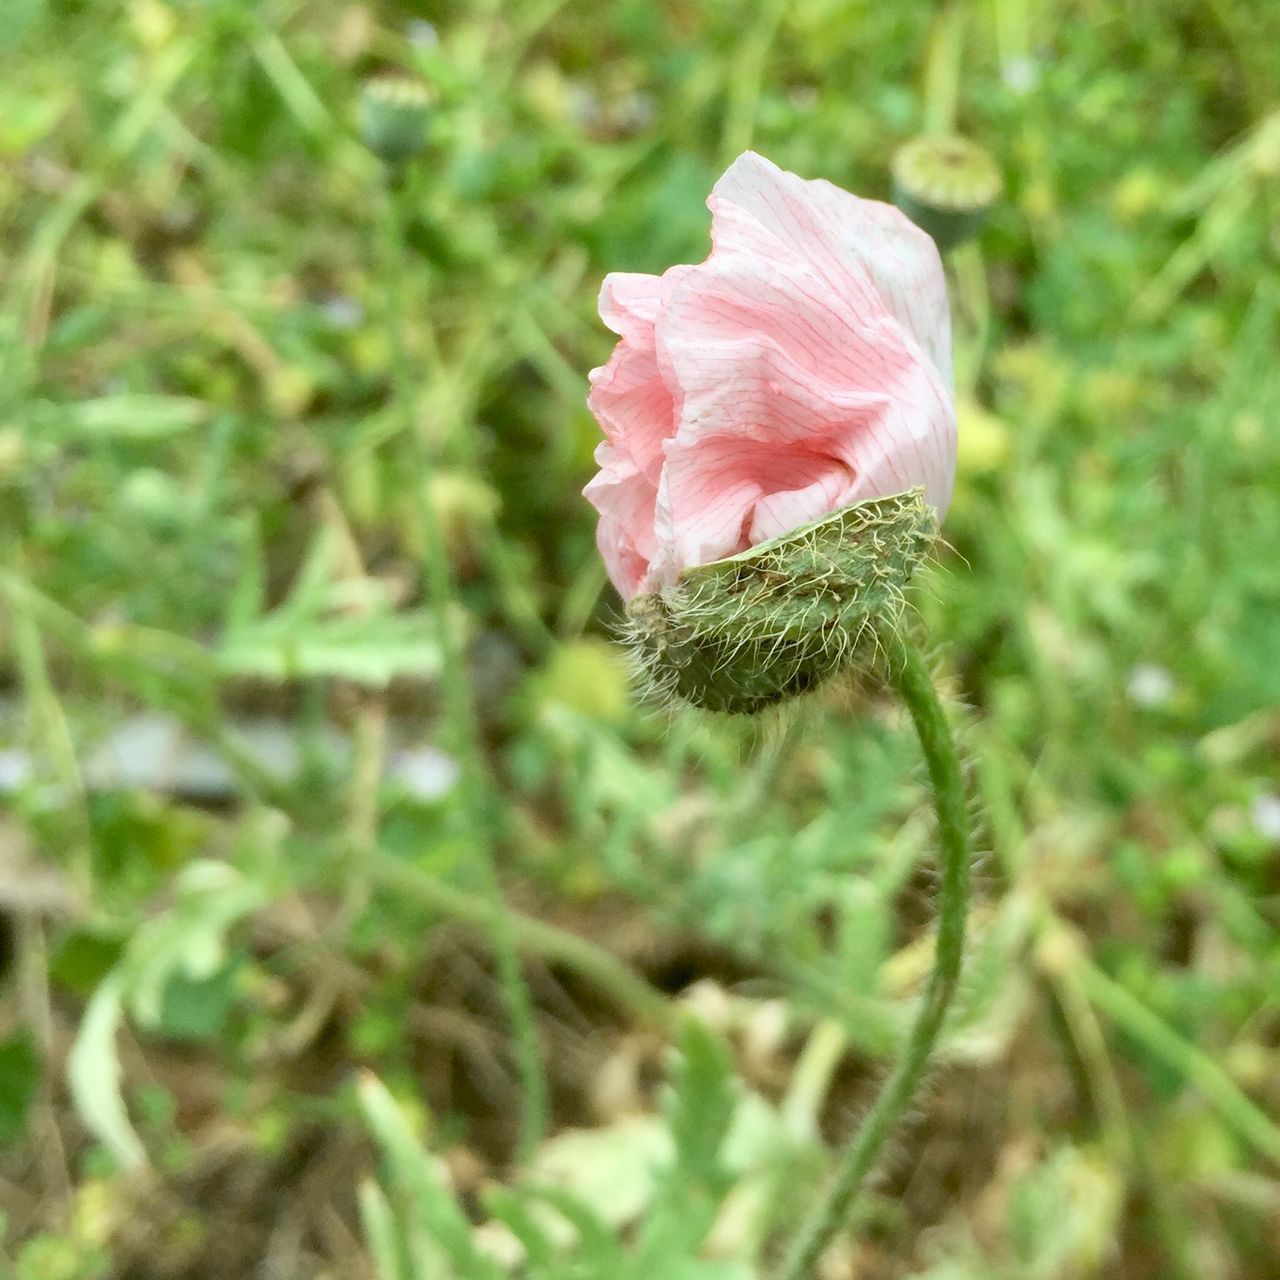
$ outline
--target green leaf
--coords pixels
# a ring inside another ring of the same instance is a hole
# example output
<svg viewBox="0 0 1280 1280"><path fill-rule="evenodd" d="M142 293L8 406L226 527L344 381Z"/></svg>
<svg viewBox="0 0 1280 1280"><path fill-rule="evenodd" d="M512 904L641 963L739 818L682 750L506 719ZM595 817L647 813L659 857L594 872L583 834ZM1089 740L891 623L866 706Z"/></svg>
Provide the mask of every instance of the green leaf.
<svg viewBox="0 0 1280 1280"><path fill-rule="evenodd" d="M683 1024L672 1089L666 1109L668 1126L675 1145L675 1163L660 1180L658 1197L639 1234L633 1271L637 1279L650 1275L693 1277L701 1271L689 1267L718 1213L720 1204L732 1181L723 1163L722 1150L734 1109L732 1062L728 1049L709 1028L691 1016Z"/></svg>
<svg viewBox="0 0 1280 1280"><path fill-rule="evenodd" d="M568 1194L608 1226L618 1231L633 1224L650 1206L665 1169L670 1167L675 1158L670 1134L660 1117L649 1115L628 1115L603 1129L565 1129L541 1145L529 1172L540 1184L552 1186Z"/></svg>
<svg viewBox="0 0 1280 1280"><path fill-rule="evenodd" d="M49 974L51 981L75 995L87 999L119 960L125 946L120 939L101 935L87 930L78 930L69 934L57 948L50 959Z"/></svg>
<svg viewBox="0 0 1280 1280"><path fill-rule="evenodd" d="M578 1246L574 1259L579 1269L570 1272L575 1276L623 1276L626 1262L617 1233L580 1199L570 1191L541 1185L528 1185L522 1188L526 1198L551 1208L570 1225L577 1234Z"/></svg>
<svg viewBox="0 0 1280 1280"><path fill-rule="evenodd" d="M226 676L254 676L276 681L307 678L339 678L379 689L401 674L430 679L438 671L440 656L433 623L423 613L373 617L336 617L301 620L271 616L241 628L225 639L217 654L219 666Z"/></svg>
<svg viewBox="0 0 1280 1280"><path fill-rule="evenodd" d="M675 1143L677 1173L687 1179L705 1185L716 1185L722 1178L721 1148L734 1110L731 1057L726 1046L710 1029L694 1018L687 1018L682 1029L678 1062L674 1074L674 1092L668 1107L668 1120Z"/></svg>
<svg viewBox="0 0 1280 1280"><path fill-rule="evenodd" d="M174 974L165 986L157 1029L159 1033L171 1039L193 1042L213 1040L221 1032L235 1003L237 993L236 978L241 966L237 961L223 966L211 976L202 979L192 978L182 973Z"/></svg>
<svg viewBox="0 0 1280 1280"><path fill-rule="evenodd" d="M372 1179L363 1179L358 1190L360 1214L365 1237L373 1260L378 1280L408 1280L403 1265L400 1240L394 1213L384 1193Z"/></svg>
<svg viewBox="0 0 1280 1280"><path fill-rule="evenodd" d="M211 415L211 408L204 402L193 398L148 394L119 394L65 405L43 404L38 411L39 426L93 439L152 440L182 433L206 422Z"/></svg>
<svg viewBox="0 0 1280 1280"><path fill-rule="evenodd" d="M258 520L250 518L245 527L239 576L227 599L225 615L225 627L228 634L236 634L252 625L254 620L263 612L267 595L267 568L260 526Z"/></svg>
<svg viewBox="0 0 1280 1280"><path fill-rule="evenodd" d="M122 1072L115 1041L127 1009L146 1026L161 1025L166 990L173 978L208 979L224 964L226 932L267 898L267 889L225 864L202 860L191 863L177 879L175 906L142 926L132 936L118 965L104 978L89 1003L68 1060L68 1080L76 1107L86 1125L125 1169L144 1165L147 1156L130 1122L122 1093Z"/></svg>
<svg viewBox="0 0 1280 1280"><path fill-rule="evenodd" d="M525 1250L529 1271L541 1277L553 1272L556 1267L559 1252L541 1216L524 1195L505 1187L496 1186L486 1191L484 1204L492 1219L507 1226Z"/></svg>
<svg viewBox="0 0 1280 1280"><path fill-rule="evenodd" d="M382 587L371 579L338 578L336 570L339 549L335 536L326 530L316 538L285 600L273 611L259 615L264 573L259 547L251 548L240 584L228 609L226 631L215 655L219 670L227 676L249 676L278 681L302 678L339 678L379 689L401 674L429 679L439 671L440 655L434 620L423 611L394 613Z"/></svg>
<svg viewBox="0 0 1280 1280"><path fill-rule="evenodd" d="M358 1099L367 1124L388 1165L392 1183L402 1198L411 1247L412 1273L416 1280L434 1280L442 1275L440 1265L447 1260L465 1280L501 1280L503 1274L497 1263L478 1252L473 1242L471 1225L442 1177L437 1163L422 1147L399 1103L372 1073L364 1073L358 1087Z"/></svg>
<svg viewBox="0 0 1280 1280"><path fill-rule="evenodd" d="M123 1020L123 1006L119 974L114 972L96 991L87 1008L68 1059L68 1082L77 1110L86 1126L125 1169L138 1168L146 1163L146 1154L130 1122L121 1091L122 1072L115 1039Z"/></svg>

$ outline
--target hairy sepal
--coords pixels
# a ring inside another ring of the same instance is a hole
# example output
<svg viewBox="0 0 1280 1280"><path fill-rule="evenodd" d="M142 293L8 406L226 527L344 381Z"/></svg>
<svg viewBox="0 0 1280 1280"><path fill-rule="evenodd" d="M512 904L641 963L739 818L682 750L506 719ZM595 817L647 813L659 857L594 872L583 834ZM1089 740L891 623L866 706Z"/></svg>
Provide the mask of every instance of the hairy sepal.
<svg viewBox="0 0 1280 1280"><path fill-rule="evenodd" d="M873 656L886 627L896 626L905 603L905 587L929 554L937 535L936 514L919 489L857 503L736 555L683 571L673 585L660 592L635 597L628 606L625 634L643 685L657 697L717 712L751 714L805 692Z"/></svg>

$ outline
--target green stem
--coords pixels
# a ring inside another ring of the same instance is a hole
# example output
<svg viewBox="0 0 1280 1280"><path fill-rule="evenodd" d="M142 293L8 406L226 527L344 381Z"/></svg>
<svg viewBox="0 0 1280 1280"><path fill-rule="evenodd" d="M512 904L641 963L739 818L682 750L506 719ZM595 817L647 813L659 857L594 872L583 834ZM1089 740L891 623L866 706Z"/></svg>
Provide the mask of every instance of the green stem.
<svg viewBox="0 0 1280 1280"><path fill-rule="evenodd" d="M930 32L926 54L923 92L924 130L926 134L938 135L954 133L962 75L963 49L969 14L967 4L953 3L943 8L935 17Z"/></svg>
<svg viewBox="0 0 1280 1280"><path fill-rule="evenodd" d="M677 1024L676 1010L666 997L611 953L579 935L524 914L506 909L507 927L519 949L553 964L562 964L592 982L638 1016L657 1028L670 1029ZM483 928L493 928L501 910L489 899L457 887L428 874L390 854L375 854L371 875L382 886L444 915Z"/></svg>
<svg viewBox="0 0 1280 1280"><path fill-rule="evenodd" d="M781 21L788 7L786 0L768 0L757 8L754 20L741 41L738 54L731 67L726 90L725 121L722 142L723 157L726 164L751 145L756 115L764 82L765 67Z"/></svg>
<svg viewBox="0 0 1280 1280"><path fill-rule="evenodd" d="M483 895L492 905L488 923L513 1034L517 1064L524 1094L517 1158L523 1164L544 1136L548 1108L546 1083L539 1049L532 1001L520 965L509 912L504 902L495 862L484 765L474 717L464 658L450 624L449 612L454 593L453 575L429 484L433 461L421 432L414 406L414 382L404 338L403 286L408 267L399 190L390 172L385 204L386 277L388 329L392 358L394 387L417 464L414 486L424 541L424 574L428 597L435 616L441 650L441 683L452 748L458 760L461 808Z"/></svg>
<svg viewBox="0 0 1280 1280"><path fill-rule="evenodd" d="M1094 964L1082 946L1072 946L1072 974L1088 1001L1153 1055L1188 1080L1241 1138L1271 1161L1280 1166L1280 1127L1248 1097L1213 1058L1177 1033L1145 1004Z"/></svg>
<svg viewBox="0 0 1280 1280"><path fill-rule="evenodd" d="M990 338L990 297L986 270L981 250L976 240L955 246L950 252L949 259L956 285L956 294L960 313L967 323L957 345L957 386L972 396L981 374Z"/></svg>
<svg viewBox="0 0 1280 1280"><path fill-rule="evenodd" d="M68 820L67 859L79 900L92 901L94 884L93 837L83 780L66 714L49 674L41 629L30 611L23 607L24 601L16 593L10 598L13 605L12 642L16 664L28 705L33 733L46 753L55 777L64 793Z"/></svg>
<svg viewBox="0 0 1280 1280"><path fill-rule="evenodd" d="M890 1133L912 1101L937 1040L961 970L969 892L970 860L966 795L959 758L946 719L924 659L912 641L902 634L887 639L888 663L895 684L911 715L927 766L937 815L941 870L938 929L935 960L916 1019L899 1060L865 1120L845 1152L825 1198L800 1233L778 1275L778 1280L809 1280L823 1251L847 1220L856 1197Z"/></svg>

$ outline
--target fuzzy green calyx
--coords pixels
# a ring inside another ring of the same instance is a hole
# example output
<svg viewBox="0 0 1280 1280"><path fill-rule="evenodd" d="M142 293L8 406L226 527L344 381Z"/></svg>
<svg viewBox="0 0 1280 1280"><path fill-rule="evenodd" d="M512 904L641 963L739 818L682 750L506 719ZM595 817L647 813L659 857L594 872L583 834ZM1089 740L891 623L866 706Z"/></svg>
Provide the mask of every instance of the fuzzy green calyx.
<svg viewBox="0 0 1280 1280"><path fill-rule="evenodd" d="M660 696L712 711L750 714L804 692L875 653L884 628L895 626L905 601L904 588L928 555L938 532L935 514L918 488L904 493L857 503L734 556L685 570L671 587L630 601L625 635L644 683Z"/></svg>
<svg viewBox="0 0 1280 1280"><path fill-rule="evenodd" d="M950 248L976 235L1002 190L1001 174L990 154L977 144L959 136L925 136L907 142L895 153L891 165L894 203L934 239L940 249Z"/></svg>

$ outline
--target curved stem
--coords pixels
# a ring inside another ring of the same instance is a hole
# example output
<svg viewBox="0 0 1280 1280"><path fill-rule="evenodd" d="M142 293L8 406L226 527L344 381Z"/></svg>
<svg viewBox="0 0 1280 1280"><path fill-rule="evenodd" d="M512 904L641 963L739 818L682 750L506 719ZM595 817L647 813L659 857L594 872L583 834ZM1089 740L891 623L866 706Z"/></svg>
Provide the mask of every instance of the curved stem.
<svg viewBox="0 0 1280 1280"><path fill-rule="evenodd" d="M532 999L522 971L509 909L504 902L493 851L493 832L487 784L463 654L455 640L448 616L454 593L453 574L429 486L432 462L415 413L412 374L404 339L403 286L407 270L401 195L397 182L390 180L385 195L386 276L388 332L391 347L394 387L418 470L414 485L424 540L424 574L427 596L435 617L441 652L441 686L452 748L458 760L461 808L483 895L492 905L487 922L497 961L498 975L512 1028L517 1066L524 1094L517 1154L519 1164L526 1161L544 1136L548 1110L547 1086L539 1048Z"/></svg>
<svg viewBox="0 0 1280 1280"><path fill-rule="evenodd" d="M802 1230L778 1275L778 1280L808 1280L825 1248L847 1219L855 1199L889 1135L913 1099L940 1032L961 970L969 893L970 861L966 796L960 763L945 715L923 657L909 637L899 633L886 640L891 677L911 716L928 769L937 817L941 877L935 962L916 1018L901 1057L877 1097L871 1111L849 1145L823 1201Z"/></svg>

